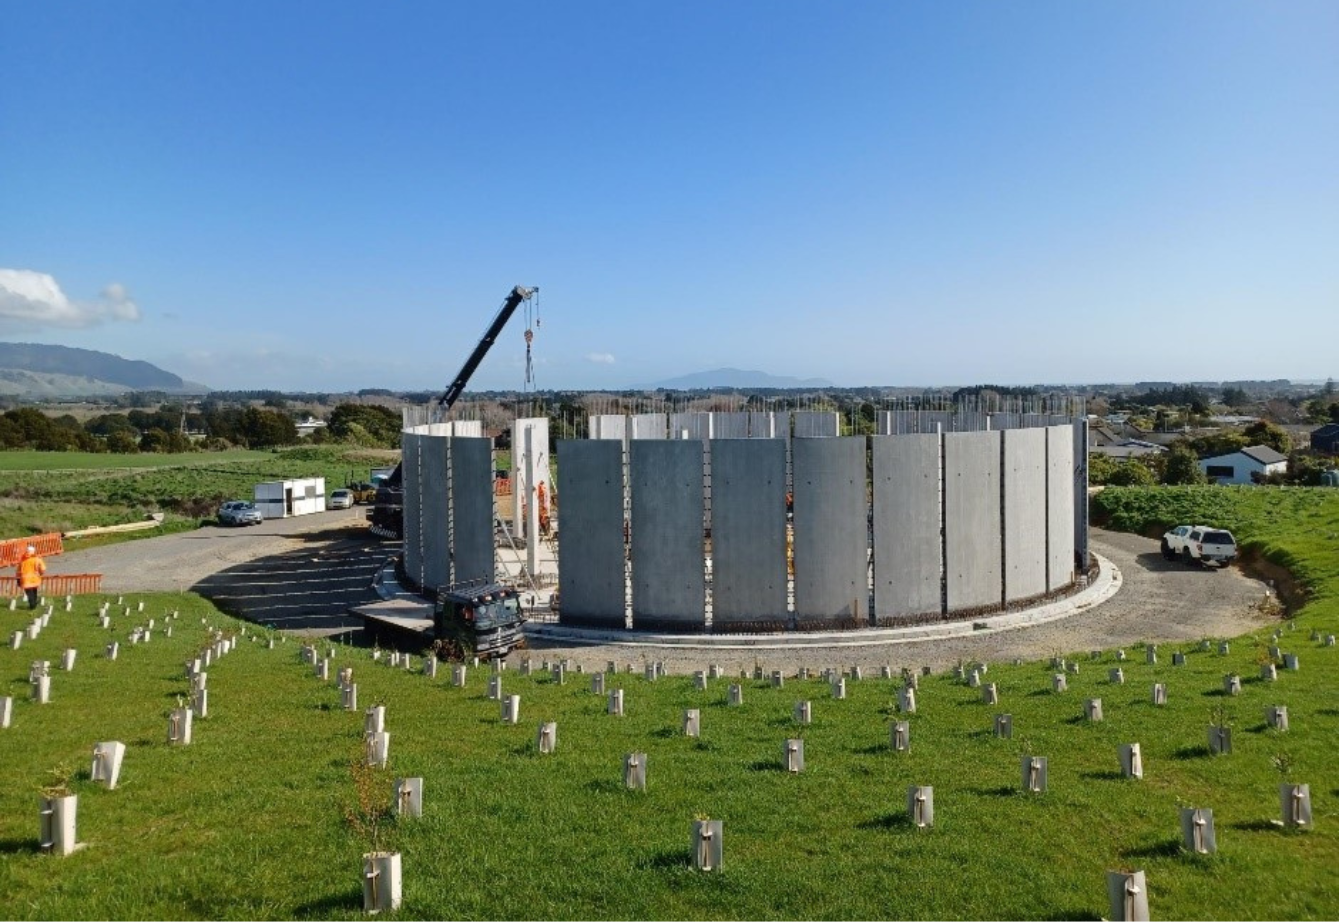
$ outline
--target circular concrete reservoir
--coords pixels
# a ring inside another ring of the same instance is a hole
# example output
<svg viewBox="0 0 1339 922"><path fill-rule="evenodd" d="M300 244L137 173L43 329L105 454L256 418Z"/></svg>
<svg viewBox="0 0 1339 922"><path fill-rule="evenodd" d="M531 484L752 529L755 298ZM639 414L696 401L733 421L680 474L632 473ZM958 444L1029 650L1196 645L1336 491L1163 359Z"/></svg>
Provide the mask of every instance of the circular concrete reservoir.
<svg viewBox="0 0 1339 922"><path fill-rule="evenodd" d="M588 438L556 441L557 540L545 542L533 501L540 489L550 498L547 420L516 420L513 432L517 515L499 531L495 504L493 446L474 422L406 425L403 435L405 575L422 590L478 579L529 586L532 571L543 589L558 586L558 624L575 628L677 634L819 632L890 628L975 619L1041 605L1073 592L1087 572L1087 419L1067 401L1064 406L996 413L967 408L892 410L878 414L878 436L840 436L836 412L663 413L590 417ZM535 551L512 550L511 537Z"/></svg>

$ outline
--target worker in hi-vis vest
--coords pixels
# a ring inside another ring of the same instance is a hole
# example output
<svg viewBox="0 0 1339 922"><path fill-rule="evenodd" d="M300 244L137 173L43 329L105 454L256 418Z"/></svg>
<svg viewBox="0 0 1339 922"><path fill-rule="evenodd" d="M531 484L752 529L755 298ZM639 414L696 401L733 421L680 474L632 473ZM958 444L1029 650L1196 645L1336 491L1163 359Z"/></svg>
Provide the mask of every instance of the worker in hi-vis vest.
<svg viewBox="0 0 1339 922"><path fill-rule="evenodd" d="M23 590L26 595L29 609L36 609L38 602L42 578L46 571L46 567L42 558L38 556L34 546L28 545L20 561L17 566L19 587Z"/></svg>

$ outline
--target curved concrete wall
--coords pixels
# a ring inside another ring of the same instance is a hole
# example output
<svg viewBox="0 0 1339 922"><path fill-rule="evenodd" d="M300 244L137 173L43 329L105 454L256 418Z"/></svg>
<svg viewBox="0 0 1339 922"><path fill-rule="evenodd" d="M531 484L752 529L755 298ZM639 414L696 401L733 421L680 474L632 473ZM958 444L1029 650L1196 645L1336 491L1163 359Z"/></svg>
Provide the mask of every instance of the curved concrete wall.
<svg viewBox="0 0 1339 922"><path fill-rule="evenodd" d="M615 417L600 426L615 438L559 441L561 622L682 631L891 624L988 611L1061 590L1073 583L1086 551L1086 465L1074 446L1085 444L1084 422L1053 424L1053 417L1010 418L1011 428L964 431L962 419L940 432L918 432L927 414L919 414L913 426L891 418L886 428L905 433L860 437L759 438L752 418L745 437L742 415L713 422L683 418L677 421L690 438L667 439L653 420L637 420L652 438L638 439ZM434 424L404 431L405 563L410 576L426 588L474 578L494 579L491 444L487 439L460 437ZM714 430L738 433L739 438L703 438L690 434ZM793 519L786 514L786 494L793 495Z"/></svg>
<svg viewBox="0 0 1339 922"><path fill-rule="evenodd" d="M1020 428L854 437L700 439L708 424L678 420L690 437L664 441L560 441L558 470L564 517L561 532L562 622L614 624L626 604L634 628L687 631L740 627L890 624L989 611L1062 589L1074 582L1079 474L1073 459L1074 423L1027 428L1028 419L1009 420ZM624 542L623 498L629 496L629 542ZM584 587L597 583L604 588L598 600L586 598ZM793 494L793 522L785 518L785 493ZM587 458L598 450L603 460L596 470ZM627 589L623 583L625 557L630 558ZM736 426L730 417L717 430Z"/></svg>

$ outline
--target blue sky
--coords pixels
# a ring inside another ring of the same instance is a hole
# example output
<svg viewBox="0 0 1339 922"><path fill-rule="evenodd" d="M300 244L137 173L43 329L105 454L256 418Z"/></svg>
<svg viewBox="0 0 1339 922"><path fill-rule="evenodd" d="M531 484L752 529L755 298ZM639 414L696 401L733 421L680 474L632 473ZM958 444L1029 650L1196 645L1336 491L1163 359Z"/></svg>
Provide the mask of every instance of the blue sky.
<svg viewBox="0 0 1339 922"><path fill-rule="evenodd" d="M1326 377L1339 373L1339 4L1332 2L734 2L251 2L10 2L0 11L0 339L105 349L216 387L296 390L445 389L513 284L539 285L542 322L534 342L538 388L614 389L727 365L854 386ZM524 348L518 316L475 376L471 389L522 387Z"/></svg>

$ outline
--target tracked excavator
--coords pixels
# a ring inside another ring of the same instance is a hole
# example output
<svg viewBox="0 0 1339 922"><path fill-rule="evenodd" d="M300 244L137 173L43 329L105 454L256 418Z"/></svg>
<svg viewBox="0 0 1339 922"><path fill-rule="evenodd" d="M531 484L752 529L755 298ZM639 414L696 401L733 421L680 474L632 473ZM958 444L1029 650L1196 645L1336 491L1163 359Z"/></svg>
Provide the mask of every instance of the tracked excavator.
<svg viewBox="0 0 1339 922"><path fill-rule="evenodd" d="M539 289L516 286L509 294L484 334L448 388L435 403L444 416L460 397L472 376L507 323L520 305L531 299ZM402 466L398 464L377 489L374 505L369 514L372 532L382 538L400 539L403 532L403 493ZM526 336L528 353L531 334L527 329Z"/></svg>

